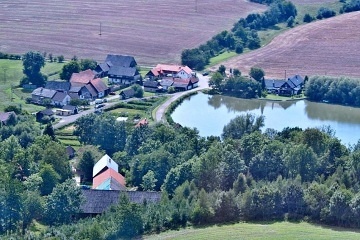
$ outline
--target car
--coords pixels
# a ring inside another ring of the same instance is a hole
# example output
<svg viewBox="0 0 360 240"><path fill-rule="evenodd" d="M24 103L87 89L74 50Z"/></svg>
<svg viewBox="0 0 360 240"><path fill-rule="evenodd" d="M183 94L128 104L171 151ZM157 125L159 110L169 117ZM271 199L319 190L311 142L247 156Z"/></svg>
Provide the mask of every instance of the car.
<svg viewBox="0 0 360 240"><path fill-rule="evenodd" d="M98 108L96 109L101 108L105 106L105 104L98 104L94 106L96 107L94 108Z"/></svg>
<svg viewBox="0 0 360 240"><path fill-rule="evenodd" d="M116 95L116 93L114 92L110 92L109 95Z"/></svg>
<svg viewBox="0 0 360 240"><path fill-rule="evenodd" d="M205 76L209 75L209 73L205 71L205 72L202 73L203 76Z"/></svg>

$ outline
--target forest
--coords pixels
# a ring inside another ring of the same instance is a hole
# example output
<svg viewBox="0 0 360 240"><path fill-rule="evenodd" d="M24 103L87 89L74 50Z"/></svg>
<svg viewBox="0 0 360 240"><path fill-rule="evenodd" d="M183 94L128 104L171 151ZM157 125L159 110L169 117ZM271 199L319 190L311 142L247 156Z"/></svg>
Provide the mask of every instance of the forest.
<svg viewBox="0 0 360 240"><path fill-rule="evenodd" d="M106 152L118 163L122 173L126 176L128 187L136 187L140 190L162 191L161 203L138 205L130 202L124 194L119 203L97 217L80 219L75 217L83 200L80 190L72 180L68 157L65 153L65 147L58 142L49 124L43 130L34 126L32 116L21 114L10 124L0 128L1 140L1 173L3 177L0 182L0 231L4 236L31 239L109 239L130 238L140 234L157 232L184 227L243 221L266 221L271 220L306 221L346 227L359 227L360 205L359 185L360 173L360 144L345 146L336 138L333 130L326 126L305 129L295 128L286 128L279 132L272 129L261 130L265 118L249 114L238 116L225 126L221 137L200 137L197 130L175 125L158 124L133 128L118 126L110 128L111 116L107 113L103 115L91 114L81 118L75 123L78 129L75 133L83 144L94 144L100 148L94 152L94 147L86 147L80 157L84 171L91 169L98 156ZM92 131L93 127L83 128L89 122L96 123L98 128L105 131L93 134L91 139L85 130ZM35 232L31 228L36 221L48 227L44 230ZM111 140L118 148L109 149L105 136L114 136Z"/></svg>

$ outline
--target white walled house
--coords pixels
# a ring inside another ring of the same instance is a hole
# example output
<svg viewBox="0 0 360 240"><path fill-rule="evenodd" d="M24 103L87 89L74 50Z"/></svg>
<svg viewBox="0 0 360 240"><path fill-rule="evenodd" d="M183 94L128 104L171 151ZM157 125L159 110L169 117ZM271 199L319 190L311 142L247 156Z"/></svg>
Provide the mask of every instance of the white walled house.
<svg viewBox="0 0 360 240"><path fill-rule="evenodd" d="M108 169L109 168L113 169L114 171L118 172L118 164L113 160L106 154L94 165L93 170L93 177L94 177L100 173L104 170Z"/></svg>

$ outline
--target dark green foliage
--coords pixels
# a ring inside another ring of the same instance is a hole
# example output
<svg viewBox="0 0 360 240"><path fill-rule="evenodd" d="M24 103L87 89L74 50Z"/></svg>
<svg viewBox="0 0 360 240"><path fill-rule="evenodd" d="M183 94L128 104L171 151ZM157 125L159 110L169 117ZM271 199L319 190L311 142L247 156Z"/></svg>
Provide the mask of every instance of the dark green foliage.
<svg viewBox="0 0 360 240"><path fill-rule="evenodd" d="M81 170L84 174L84 181L87 182L91 182L92 180L92 173L95 162L95 158L92 153L93 152L87 151L86 151L83 153L78 165L79 170Z"/></svg>
<svg viewBox="0 0 360 240"><path fill-rule="evenodd" d="M69 179L64 182L58 185L54 188L52 192L47 198L45 209L45 213L44 211L46 222L51 225L57 224L70 223L73 215L80 212L80 207L84 199L83 198L80 188L78 187L73 179Z"/></svg>
<svg viewBox="0 0 360 240"><path fill-rule="evenodd" d="M131 87L134 91L134 93L135 91L134 96L138 98L142 98L144 93L144 92L143 88L139 85L137 84L132 85Z"/></svg>
<svg viewBox="0 0 360 240"><path fill-rule="evenodd" d="M249 74L249 76L250 76L258 82L262 81L261 80L265 75L265 73L263 69L258 67L251 67Z"/></svg>
<svg viewBox="0 0 360 240"><path fill-rule="evenodd" d="M61 79L69 81L73 73L79 73L81 69L79 62L77 61L72 60L64 65L60 74L60 77Z"/></svg>
<svg viewBox="0 0 360 240"><path fill-rule="evenodd" d="M336 15L336 12L330 9L323 7L321 7L318 11L318 13L316 17L318 19L328 18L332 17Z"/></svg>
<svg viewBox="0 0 360 240"><path fill-rule="evenodd" d="M96 68L97 64L95 60L91 59L81 59L80 62L80 67L81 71L88 70L88 69L93 70Z"/></svg>
<svg viewBox="0 0 360 240"><path fill-rule="evenodd" d="M331 103L351 105L352 106L360 106L360 83L359 79L343 78L339 78L315 76L315 77L310 78L308 82L306 83L305 94L310 100L317 101L326 101Z"/></svg>
<svg viewBox="0 0 360 240"><path fill-rule="evenodd" d="M60 63L64 62L65 59L63 55L61 55L57 57L58 62Z"/></svg>
<svg viewBox="0 0 360 240"><path fill-rule="evenodd" d="M209 56L208 56L201 51L200 49L196 48L194 49L186 49L182 52L181 57L182 64L185 65L189 66L191 68L198 70L202 70L208 62L209 60Z"/></svg>
<svg viewBox="0 0 360 240"><path fill-rule="evenodd" d="M235 118L230 121L230 123L225 126L224 127L223 131L222 138L227 139L225 138L239 139L245 135L245 134L249 134L255 131L259 131L262 126L263 128L264 124L264 117L262 116L257 117L253 114L247 113L246 115L242 115Z"/></svg>
<svg viewBox="0 0 360 240"><path fill-rule="evenodd" d="M359 11L360 9L360 0L351 0L349 1L344 1L344 4L341 9L342 12L348 12Z"/></svg>
<svg viewBox="0 0 360 240"><path fill-rule="evenodd" d="M307 14L304 15L303 22L308 23L312 22L314 19L311 15L307 13Z"/></svg>
<svg viewBox="0 0 360 240"><path fill-rule="evenodd" d="M55 137L55 132L51 123L48 123L45 127L44 131L43 132L44 135L46 135L50 136L52 140L55 140L56 136Z"/></svg>
<svg viewBox="0 0 360 240"><path fill-rule="evenodd" d="M4 109L4 112L9 112L13 111L14 113L18 115L19 113L20 115L22 111L21 108L21 104L20 107L18 107L14 105L10 105L8 106Z"/></svg>
<svg viewBox="0 0 360 240"><path fill-rule="evenodd" d="M60 180L60 176L59 175L53 168L50 164L43 164L42 168L40 170L39 175L42 179L42 183L40 187L41 194L43 195L47 195L51 193L53 189Z"/></svg>
<svg viewBox="0 0 360 240"><path fill-rule="evenodd" d="M22 57L23 65L23 73L27 76L22 79L22 84L32 83L33 84L37 86L43 86L47 80L45 75L44 75L40 72L41 68L45 66L45 60L41 53L37 52L33 52L31 51L27 53Z"/></svg>

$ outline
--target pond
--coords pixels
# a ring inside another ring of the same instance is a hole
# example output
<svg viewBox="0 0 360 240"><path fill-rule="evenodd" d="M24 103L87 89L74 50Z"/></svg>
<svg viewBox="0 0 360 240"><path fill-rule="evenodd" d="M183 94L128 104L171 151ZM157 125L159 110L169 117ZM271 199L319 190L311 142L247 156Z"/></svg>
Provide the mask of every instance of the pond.
<svg viewBox="0 0 360 240"><path fill-rule="evenodd" d="M290 101L269 101L253 99L241 99L232 97L217 95L208 95L203 93L199 93L184 100L182 104L177 107L171 115L174 121L184 126L195 128L199 131L200 136L220 136L224 126L230 122L230 120L241 114L252 113L258 116L265 115L265 125L263 129L271 128L280 131L286 127L299 127L303 129L313 127L330 126L335 132L335 136L341 140L343 144L355 144L360 138L360 108L312 102L306 100Z"/></svg>

